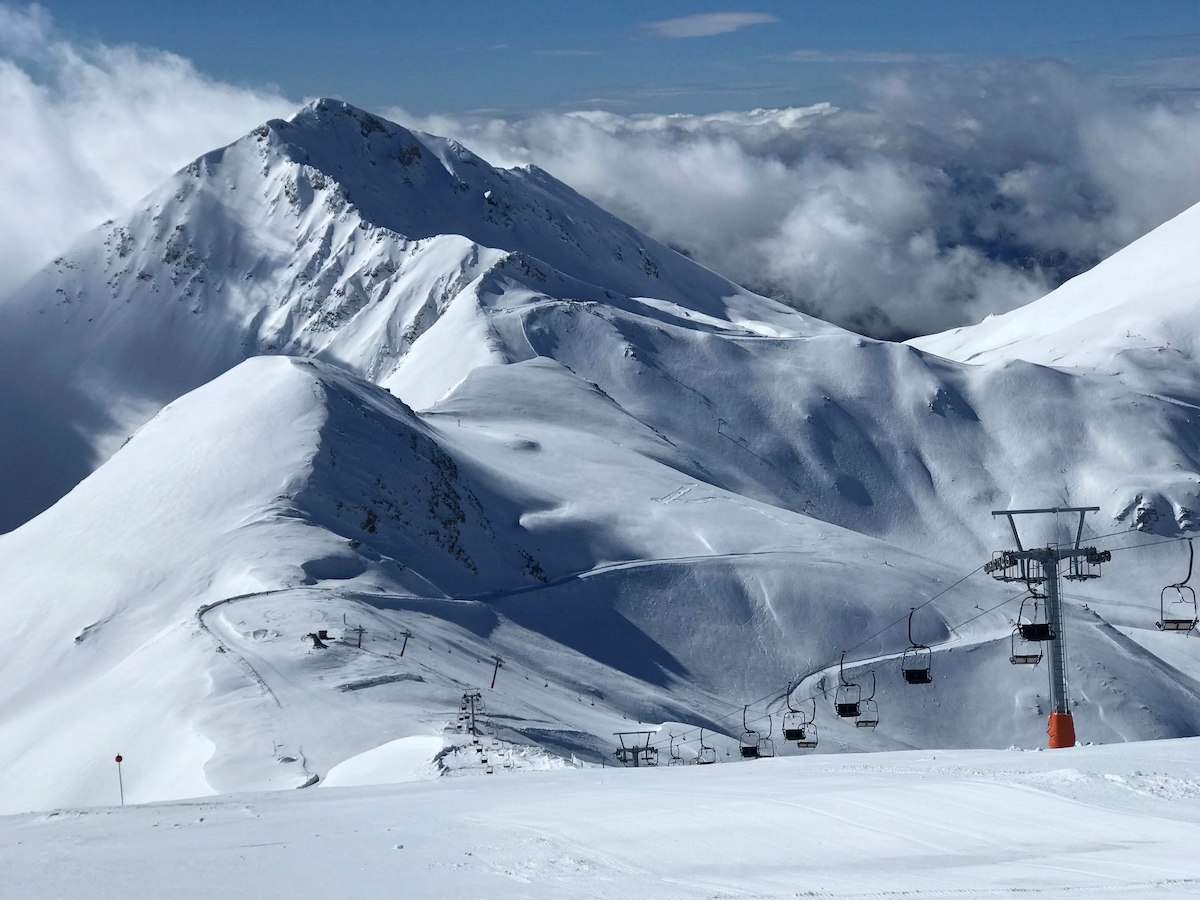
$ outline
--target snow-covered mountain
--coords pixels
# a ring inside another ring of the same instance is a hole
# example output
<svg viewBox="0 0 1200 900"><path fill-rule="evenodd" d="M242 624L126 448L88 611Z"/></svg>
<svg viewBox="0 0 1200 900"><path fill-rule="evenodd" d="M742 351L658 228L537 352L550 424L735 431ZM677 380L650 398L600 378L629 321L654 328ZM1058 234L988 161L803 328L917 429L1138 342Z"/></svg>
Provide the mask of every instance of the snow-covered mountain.
<svg viewBox="0 0 1200 900"><path fill-rule="evenodd" d="M1156 379L1179 385L1189 400L1195 401L1195 368L1200 355L1200 323L1197 319L1197 300L1200 296L1200 272L1194 262L1200 246L1200 206L1194 206L1036 302L1002 315L992 316L980 324L912 340L910 344L952 359L977 363L1019 359L1050 366L1114 374L1132 382L1144 377L1151 386Z"/></svg>
<svg viewBox="0 0 1200 900"><path fill-rule="evenodd" d="M1142 529L1170 536L1192 527L1200 489L1200 426L1176 395L1087 366L1064 369L1008 357L972 364L851 334L746 292L628 227L541 171L498 171L454 143L408 131L344 104L322 100L190 165L133 212L88 236L0 308L0 365L10 390L0 400L0 483L11 525L54 505L0 540L0 604L18 650L0 659L0 755L14 784L6 808L98 801L111 745L148 759L137 800L304 783L399 739L422 771L479 766L452 728L463 691L483 686L497 736L529 766L609 754L612 732L667 724L694 756L699 724L726 750L747 702L758 728L778 726L779 694L794 674L819 701L823 749L1040 744L1045 679L1008 665L1012 604L987 612L1013 593L980 575L950 588L1009 539L987 513L999 506L1098 503L1097 533ZM1073 594L1071 656L1080 736L1105 741L1200 734L1200 665L1181 638L1154 633L1158 586L1182 576L1179 546L1119 555L1102 581ZM832 719L827 702L839 648L853 648L851 672L876 669L882 721L875 732ZM935 647L936 685L914 690L894 675L908 609L946 591L920 614L918 637ZM334 643L320 649L304 636L324 628ZM493 655L505 660L492 691Z"/></svg>
<svg viewBox="0 0 1200 900"><path fill-rule="evenodd" d="M319 355L375 382L403 381L419 404L435 401L476 365L503 360L503 349L492 346L481 307L516 283L532 291L565 289L605 299L641 295L734 323L750 312L760 330L805 325L816 333L835 330L746 293L634 230L538 169L497 170L451 141L406 130L343 103L318 100L289 121L273 120L226 148L207 154L179 172L131 213L86 236L0 306L0 354L7 389L0 398L0 419L23 424L0 437L0 491L6 498L0 530L13 527L55 501L164 404L255 354ZM450 332L453 354L412 352L430 330Z"/></svg>

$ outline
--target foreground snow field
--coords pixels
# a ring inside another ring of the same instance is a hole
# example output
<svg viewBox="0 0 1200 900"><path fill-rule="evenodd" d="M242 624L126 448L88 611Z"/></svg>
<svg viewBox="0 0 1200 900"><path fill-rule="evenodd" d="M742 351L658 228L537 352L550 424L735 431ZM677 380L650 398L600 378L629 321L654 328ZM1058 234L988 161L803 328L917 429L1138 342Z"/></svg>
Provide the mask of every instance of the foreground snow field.
<svg viewBox="0 0 1200 900"><path fill-rule="evenodd" d="M255 897L641 897L1146 897L1195 896L1200 890L1200 767L1200 738L1046 751L913 751L636 770L594 769L531 773L498 770L494 777L448 778L400 785L255 794L138 807L73 810L0 818L0 857L6 898Z"/></svg>

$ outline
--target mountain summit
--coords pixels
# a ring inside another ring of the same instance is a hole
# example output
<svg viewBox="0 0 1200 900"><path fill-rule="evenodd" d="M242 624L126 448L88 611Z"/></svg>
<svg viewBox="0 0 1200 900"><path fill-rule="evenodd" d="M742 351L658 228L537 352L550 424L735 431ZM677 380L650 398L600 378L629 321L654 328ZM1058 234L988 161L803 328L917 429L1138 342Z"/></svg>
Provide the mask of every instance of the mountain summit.
<svg viewBox="0 0 1200 900"><path fill-rule="evenodd" d="M709 320L713 327L785 334L836 330L742 289L645 236L538 169L497 170L453 141L413 132L339 101L319 99L288 120L271 120L243 138L186 166L132 211L85 236L0 306L0 358L6 389L0 396L0 419L23 424L0 433L0 492L5 496L0 531L10 529L45 508L102 461L161 406L249 357L263 353L318 356L393 389L418 406L435 401L479 362L508 359L512 351L491 339L480 307L500 304L514 288L541 296L657 305L660 316ZM413 349L445 316L454 353L430 363Z"/></svg>

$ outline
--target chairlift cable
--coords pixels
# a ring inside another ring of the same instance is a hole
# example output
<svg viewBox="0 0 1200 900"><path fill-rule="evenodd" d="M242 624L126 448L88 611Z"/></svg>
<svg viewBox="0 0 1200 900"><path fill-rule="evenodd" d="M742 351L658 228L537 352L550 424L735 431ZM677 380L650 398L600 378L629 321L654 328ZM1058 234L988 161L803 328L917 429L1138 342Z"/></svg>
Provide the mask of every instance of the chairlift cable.
<svg viewBox="0 0 1200 900"><path fill-rule="evenodd" d="M764 702L778 701L782 697L778 692L773 691L746 704L736 712L711 720L711 724L719 724L734 719L740 712L745 720L744 727L748 730L749 724L761 722L768 717L769 711L752 719L746 719L745 713L749 706L756 706ZM939 592L911 609L915 611L923 608L948 593L984 568L985 562ZM992 607L950 628L951 635L958 629L999 608L1027 592L1023 590L1017 594L1009 597ZM844 651L843 655L863 645L908 618L909 613L899 618ZM798 684L811 675L831 667L836 661L832 660L827 664L809 668L808 672L790 684ZM873 666L859 671L865 673L873 673L885 661L881 660ZM801 702L808 702L817 698L817 693L812 693ZM726 706L734 706L726 701L717 701ZM661 739L653 744L660 745L665 742ZM693 743L693 739L684 743Z"/></svg>
<svg viewBox="0 0 1200 900"><path fill-rule="evenodd" d="M977 613L969 618L950 627L951 635L959 629L995 611L1028 593L1027 589L1023 589L994 605ZM760 703L780 699L780 695L773 691L745 705L745 708L756 706ZM860 675L874 674L876 670L891 660L881 660L868 667L856 670ZM760 722L769 717L768 711L760 716L746 720L746 728L751 724ZM711 720L712 724L718 724L734 718L736 714L732 714ZM805 703L816 700L820 694L814 692L800 702ZM829 665L813 668L809 674L813 674L827 668L831 668L834 663L830 661ZM663 744L661 738L656 744ZM738 712L742 713L744 709L739 708ZM695 739L684 742L692 743ZM797 685L800 682L792 682ZM921 609L920 605L916 609Z"/></svg>
<svg viewBox="0 0 1200 900"><path fill-rule="evenodd" d="M844 652L849 652L859 648L907 619L911 613L921 609L943 596L983 569L985 565L981 565L912 609L909 614L902 616L851 646ZM963 627L1023 596L1029 591L1023 590L949 628L951 635ZM1193 540L1194 535L1185 535L1110 549L1112 553L1140 549L1167 544ZM789 683L789 687L797 685L809 676L832 667L836 660L830 660L827 664L810 667L806 673ZM745 708L766 702L768 709L772 700L776 702L782 697L778 692L773 691L747 704L741 711L744 719ZM1098 541L1135 533L1136 529L1125 529L1111 533L1089 537L1089 541ZM712 720L714 725L735 718L736 712ZM870 667L858 670L861 674L874 673L883 660ZM759 722L768 717L769 713L765 712L761 716L746 720L746 725ZM814 692L801 702L807 702L818 697ZM712 698L723 705L736 708L734 704ZM1190 575L1180 584L1185 584L1190 579ZM783 697L790 696L790 691Z"/></svg>

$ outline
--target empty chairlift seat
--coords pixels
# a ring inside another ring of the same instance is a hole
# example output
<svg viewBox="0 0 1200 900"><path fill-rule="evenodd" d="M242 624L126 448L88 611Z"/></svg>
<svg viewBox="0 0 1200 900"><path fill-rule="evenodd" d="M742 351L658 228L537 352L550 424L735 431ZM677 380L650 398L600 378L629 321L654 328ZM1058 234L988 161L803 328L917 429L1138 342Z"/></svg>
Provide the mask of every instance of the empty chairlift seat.
<svg viewBox="0 0 1200 900"><path fill-rule="evenodd" d="M849 681L846 677L844 671L844 660L845 652L844 650L839 665L839 684L835 693L835 711L840 718L857 718L861 711L861 687L856 683Z"/></svg>
<svg viewBox="0 0 1200 900"><path fill-rule="evenodd" d="M749 729L747 722L747 711L748 707L744 707L743 712L743 721L744 729L740 739L740 754L743 759L757 759L760 755L759 749L760 735L756 730Z"/></svg>
<svg viewBox="0 0 1200 900"><path fill-rule="evenodd" d="M1045 605L1040 601L1044 598L1036 594L1032 594L1022 600L1018 615L1017 628L1021 638L1028 642L1043 642L1055 640L1055 635L1052 625L1047 618Z"/></svg>
<svg viewBox="0 0 1200 900"><path fill-rule="evenodd" d="M903 654L901 664L902 676L906 683L914 685L927 684L932 682L931 662L932 658L932 651L928 646L915 642L912 633L912 620L917 608L911 608L908 623L908 634L910 645Z"/></svg>
<svg viewBox="0 0 1200 900"><path fill-rule="evenodd" d="M1164 587L1160 594L1160 616L1156 627L1165 632L1190 632L1197 627L1198 621L1197 599L1195 591L1188 585L1193 571L1194 553L1192 542L1189 537L1188 541L1189 563L1187 575L1183 581Z"/></svg>
<svg viewBox="0 0 1200 900"><path fill-rule="evenodd" d="M772 739L773 727L773 718L768 714L768 723L769 727L768 734L764 737L760 737L758 744L758 758L771 758L775 756L775 747Z"/></svg>
<svg viewBox="0 0 1200 900"><path fill-rule="evenodd" d="M786 741L795 742L799 749L811 749L817 746L817 732L815 723L816 703L815 697L810 698L811 710L802 710L793 706L791 701L795 685L789 684L786 697L787 711L784 715L783 724L783 736Z"/></svg>
<svg viewBox="0 0 1200 900"><path fill-rule="evenodd" d="M875 673L871 672L872 685L870 694L860 704L860 712L855 722L857 728L875 728L879 723L878 705L874 698L876 687Z"/></svg>
<svg viewBox="0 0 1200 900"><path fill-rule="evenodd" d="M1025 640L1021 637L1019 629L1014 627L1011 639L1010 663L1014 665L1026 665L1035 666L1039 664L1043 657L1040 643Z"/></svg>

